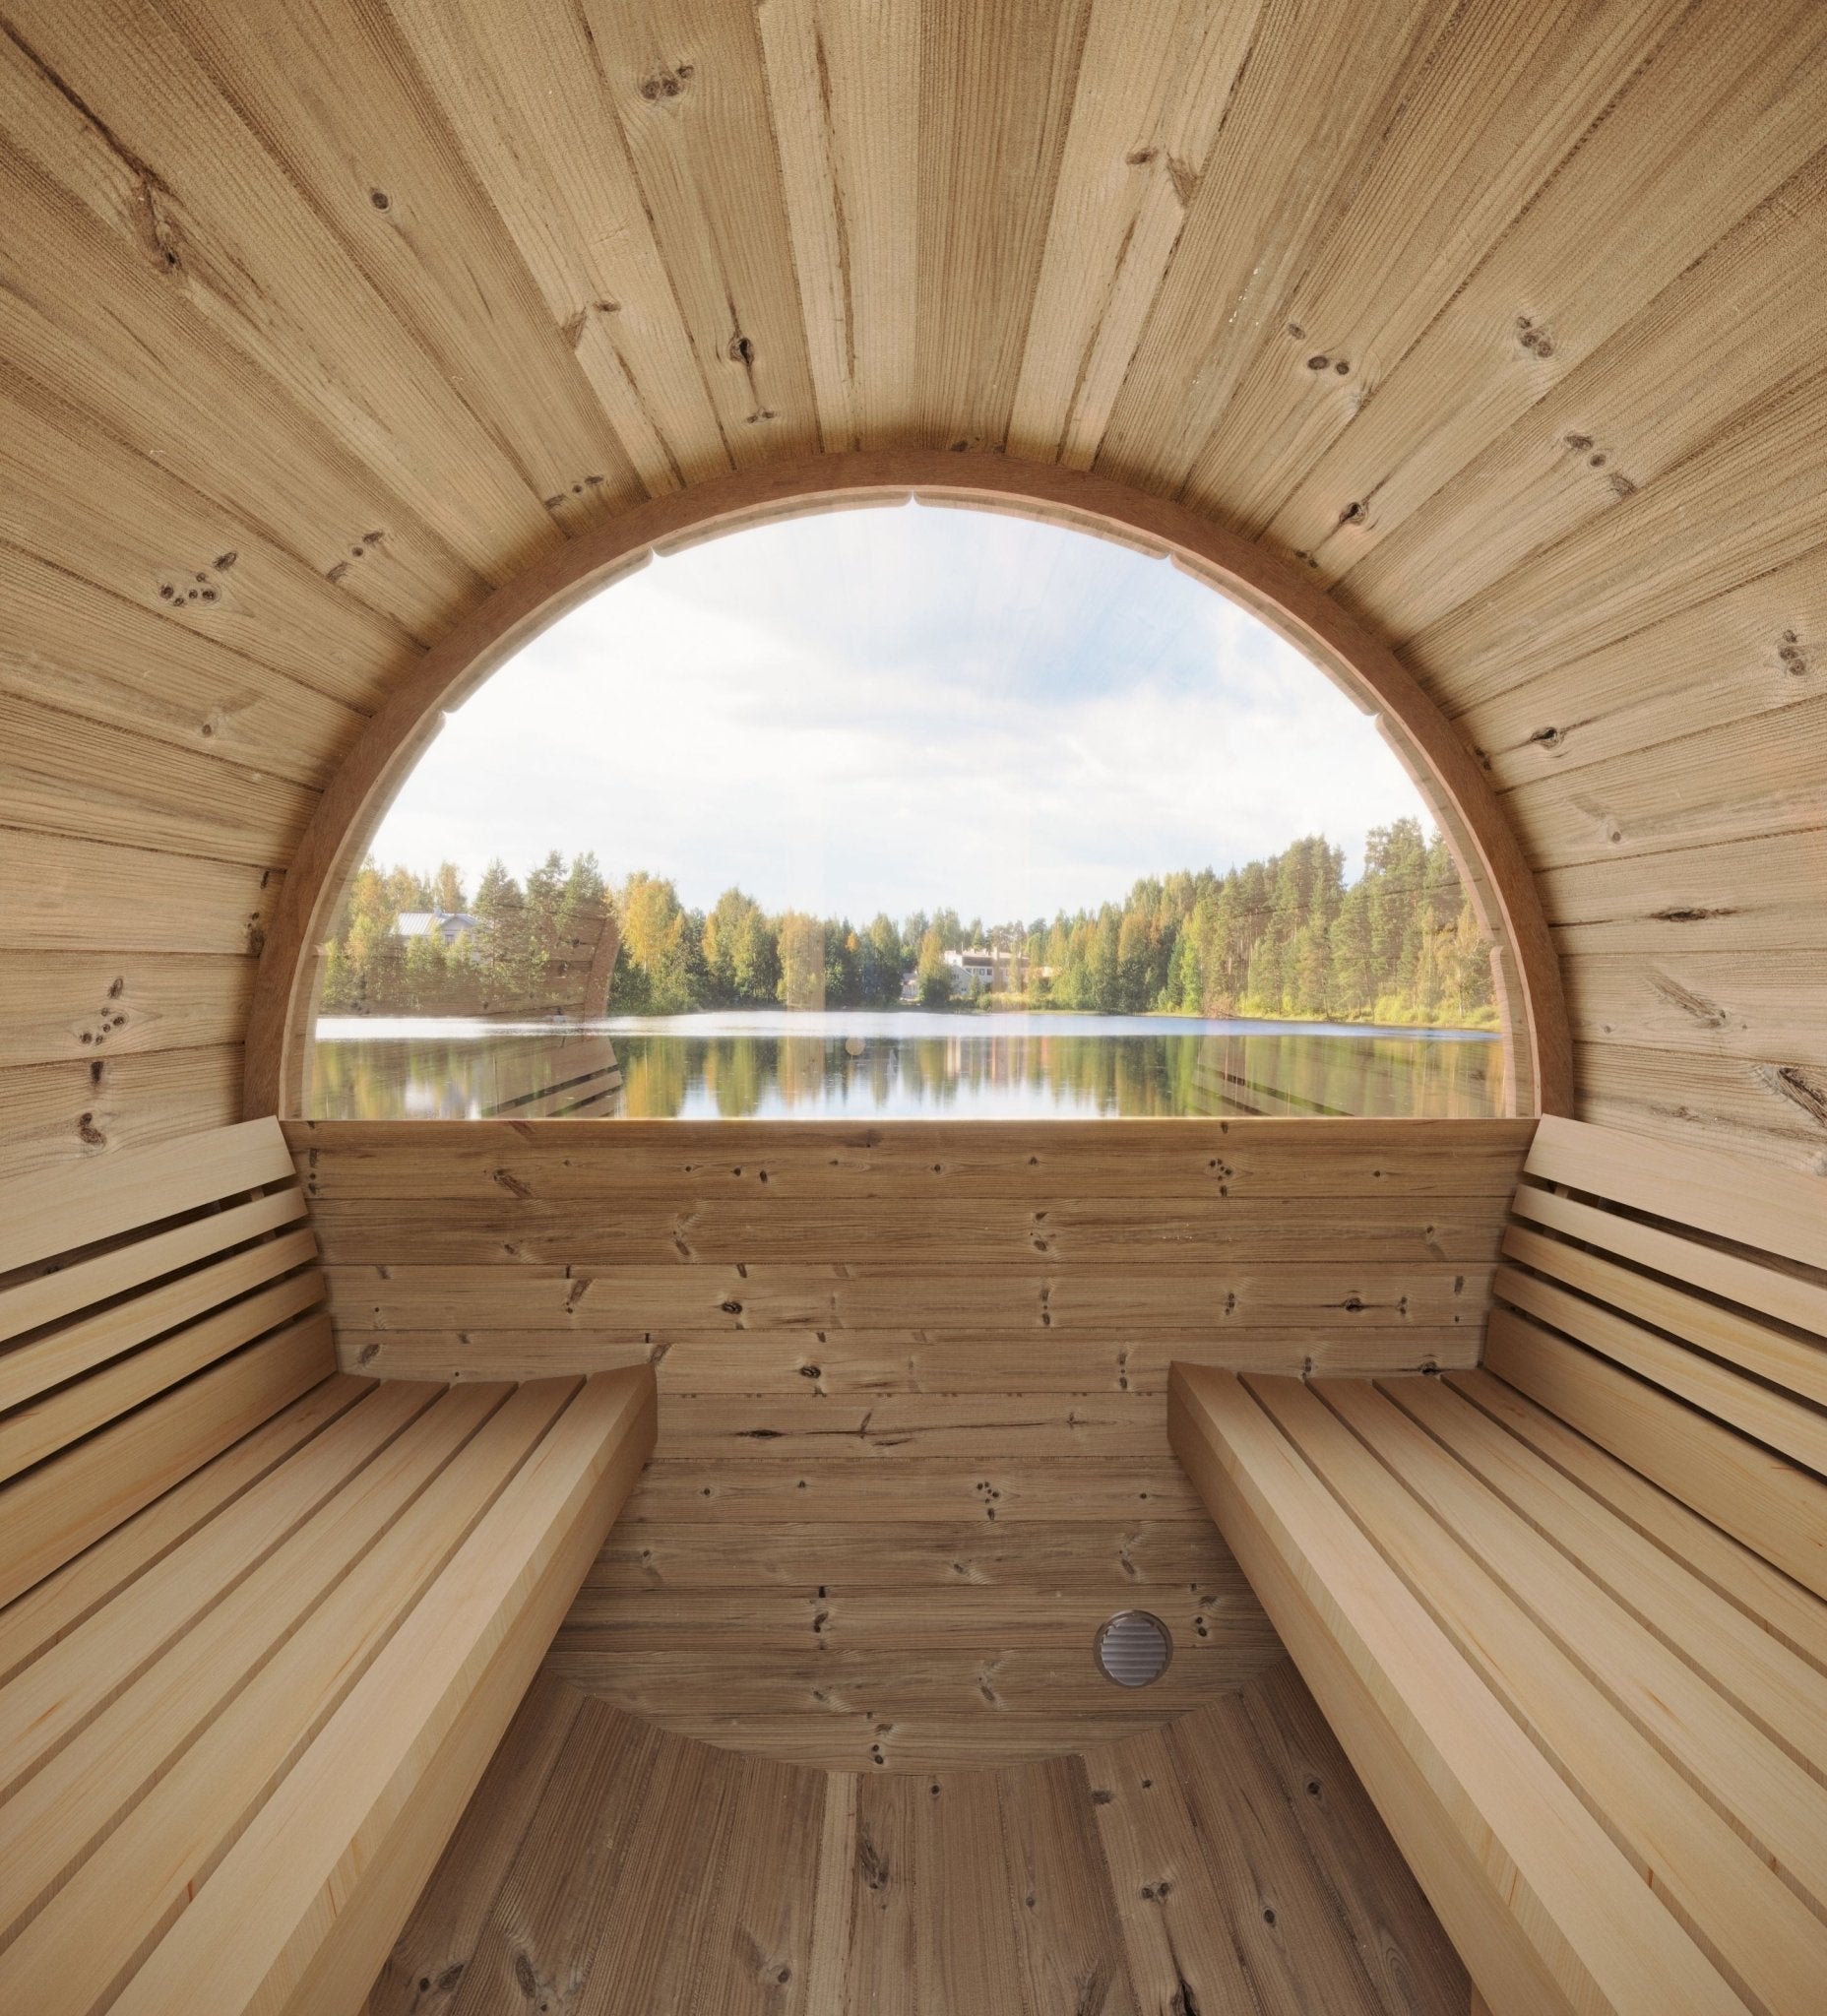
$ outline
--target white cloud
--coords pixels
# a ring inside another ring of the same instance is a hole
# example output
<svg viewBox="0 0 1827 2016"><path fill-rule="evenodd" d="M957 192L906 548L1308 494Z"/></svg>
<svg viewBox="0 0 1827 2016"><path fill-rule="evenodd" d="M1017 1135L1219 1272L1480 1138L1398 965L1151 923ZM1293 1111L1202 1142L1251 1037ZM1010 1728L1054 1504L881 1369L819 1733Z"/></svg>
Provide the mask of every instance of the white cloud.
<svg viewBox="0 0 1827 2016"><path fill-rule="evenodd" d="M472 881L496 853L519 873L549 850L595 850L611 879L638 867L674 877L686 902L704 907L734 881L768 905L862 916L949 905L987 917L1032 916L1119 897L1137 876L1181 867L1228 867L1317 830L1346 847L1354 871L1367 828L1423 808L1370 722L1301 657L1241 609L1166 565L1086 536L999 515L910 508L837 514L755 530L656 562L558 622L454 714L390 811L374 847L383 861L458 860Z"/></svg>

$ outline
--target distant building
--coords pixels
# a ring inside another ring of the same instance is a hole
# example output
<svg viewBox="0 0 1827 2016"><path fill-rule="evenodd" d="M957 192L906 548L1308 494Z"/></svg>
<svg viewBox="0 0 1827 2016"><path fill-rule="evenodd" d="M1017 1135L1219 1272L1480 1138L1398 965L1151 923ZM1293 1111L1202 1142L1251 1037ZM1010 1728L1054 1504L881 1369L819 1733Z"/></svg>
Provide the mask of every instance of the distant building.
<svg viewBox="0 0 1827 2016"><path fill-rule="evenodd" d="M946 966L951 969L952 990L955 995L975 995L1006 983L1008 960L1004 957L982 947L963 950L948 950L943 955Z"/></svg>
<svg viewBox="0 0 1827 2016"><path fill-rule="evenodd" d="M492 928L488 920L469 913L449 913L435 910L428 912L405 912L398 914L394 927L396 937L409 940L437 936L447 948L464 935L476 936Z"/></svg>

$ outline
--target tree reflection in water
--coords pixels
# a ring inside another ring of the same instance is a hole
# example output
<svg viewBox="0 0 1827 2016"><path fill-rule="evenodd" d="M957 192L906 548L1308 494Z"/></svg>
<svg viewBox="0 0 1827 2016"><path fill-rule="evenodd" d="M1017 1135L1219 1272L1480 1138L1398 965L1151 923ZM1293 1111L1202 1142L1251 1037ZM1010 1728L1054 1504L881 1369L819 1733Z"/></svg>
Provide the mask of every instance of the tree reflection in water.
<svg viewBox="0 0 1827 2016"><path fill-rule="evenodd" d="M310 1113L326 1118L591 1116L640 1118L857 1117L1069 1118L1249 1114L1471 1117L1502 1111L1502 1046L1491 1038L1462 1033L1137 1017L788 1014L760 1011L540 1028L443 1022L319 1024Z"/></svg>

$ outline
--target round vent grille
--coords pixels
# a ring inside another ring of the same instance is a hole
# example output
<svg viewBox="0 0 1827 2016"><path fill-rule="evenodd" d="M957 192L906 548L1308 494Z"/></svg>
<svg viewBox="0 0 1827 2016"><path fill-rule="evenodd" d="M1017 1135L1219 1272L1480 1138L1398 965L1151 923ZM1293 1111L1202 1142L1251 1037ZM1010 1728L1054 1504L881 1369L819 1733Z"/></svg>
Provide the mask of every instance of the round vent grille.
<svg viewBox="0 0 1827 2016"><path fill-rule="evenodd" d="M1116 1684L1132 1688L1145 1686L1157 1680L1166 1669L1173 1649L1167 1627L1154 1614L1134 1609L1118 1612L1098 1629L1095 1654L1102 1671Z"/></svg>

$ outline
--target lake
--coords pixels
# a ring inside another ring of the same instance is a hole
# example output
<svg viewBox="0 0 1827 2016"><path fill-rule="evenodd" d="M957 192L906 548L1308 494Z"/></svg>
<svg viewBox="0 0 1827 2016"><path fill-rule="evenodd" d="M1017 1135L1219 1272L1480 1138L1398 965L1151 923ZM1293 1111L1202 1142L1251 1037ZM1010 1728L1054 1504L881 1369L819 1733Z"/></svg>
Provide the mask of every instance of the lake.
<svg viewBox="0 0 1827 2016"><path fill-rule="evenodd" d="M376 1119L519 1117L1028 1119L1200 1115L1489 1116L1503 1111L1502 1044L1491 1033L1143 1016L844 1011L821 1013L761 1009L570 1023L323 1017L318 1021L306 1108L311 1117Z"/></svg>

